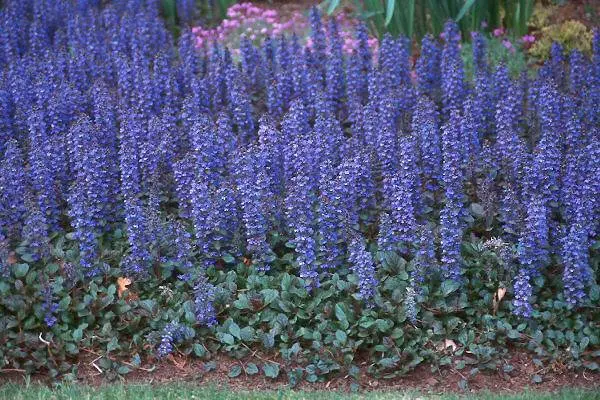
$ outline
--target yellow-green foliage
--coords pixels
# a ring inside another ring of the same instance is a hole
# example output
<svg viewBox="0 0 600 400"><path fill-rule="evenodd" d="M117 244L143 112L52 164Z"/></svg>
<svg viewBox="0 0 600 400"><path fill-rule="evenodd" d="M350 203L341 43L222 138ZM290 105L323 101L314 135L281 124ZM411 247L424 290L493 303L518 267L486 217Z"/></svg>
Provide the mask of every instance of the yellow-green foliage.
<svg viewBox="0 0 600 400"><path fill-rule="evenodd" d="M529 52L534 56L546 60L549 56L552 43L556 41L562 45L567 53L574 49L578 49L584 53L591 54L592 48L592 32L584 25L580 21L570 20L560 24L556 24L545 27L541 29L542 36L535 42Z"/></svg>
<svg viewBox="0 0 600 400"><path fill-rule="evenodd" d="M546 6L540 3L541 2L536 2L533 13L527 25L534 30L540 30L548 25L550 21L550 17L556 12L557 6Z"/></svg>

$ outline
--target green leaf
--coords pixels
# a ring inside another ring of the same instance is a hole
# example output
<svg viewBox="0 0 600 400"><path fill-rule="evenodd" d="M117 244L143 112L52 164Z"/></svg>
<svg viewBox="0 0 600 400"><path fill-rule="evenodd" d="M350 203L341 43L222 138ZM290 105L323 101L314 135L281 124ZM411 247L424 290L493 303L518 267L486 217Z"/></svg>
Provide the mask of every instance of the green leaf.
<svg viewBox="0 0 600 400"><path fill-rule="evenodd" d="M15 277L19 279L25 277L29 270L29 265L24 263L22 264L15 264L14 267L14 273Z"/></svg>
<svg viewBox="0 0 600 400"><path fill-rule="evenodd" d="M62 310L66 310L69 306L71 302L71 297L69 296L64 296L59 302L59 309Z"/></svg>
<svg viewBox="0 0 600 400"><path fill-rule="evenodd" d="M73 341L78 342L82 340L83 336L83 330L80 326L79 328L75 329L72 334Z"/></svg>
<svg viewBox="0 0 600 400"><path fill-rule="evenodd" d="M58 264L54 263L51 263L46 266L46 272L51 275L52 275L58 272L59 268L60 268Z"/></svg>
<svg viewBox="0 0 600 400"><path fill-rule="evenodd" d="M247 341L251 341L254 339L255 333L255 332L254 328L253 328L249 326L242 328L240 334L240 339L247 342Z"/></svg>
<svg viewBox="0 0 600 400"><path fill-rule="evenodd" d="M345 344L347 340L347 335L345 332L341 330L337 330L335 334L336 338L341 344Z"/></svg>
<svg viewBox="0 0 600 400"><path fill-rule="evenodd" d="M386 0L386 12L385 23L384 23L386 27L389 25L392 19L394 12L396 0Z"/></svg>
<svg viewBox="0 0 600 400"><path fill-rule="evenodd" d="M589 296L591 301L595 302L599 300L600 300L600 285L592 285L589 291Z"/></svg>
<svg viewBox="0 0 600 400"><path fill-rule="evenodd" d="M344 310L342 305L340 304L342 303L337 303L335 306L335 312L336 318L340 321L347 321L347 317Z"/></svg>
<svg viewBox="0 0 600 400"><path fill-rule="evenodd" d="M600 369L600 367L598 363L596 362L584 362L583 364L585 368L590 369L588 370L596 371Z"/></svg>
<svg viewBox="0 0 600 400"><path fill-rule="evenodd" d="M235 337L239 339L241 338L241 331L239 326L234 322L233 321L229 327L229 333Z"/></svg>
<svg viewBox="0 0 600 400"><path fill-rule="evenodd" d="M274 333L272 332L268 332L270 333L265 333L262 338L263 345L264 347L269 349L274 347L275 343Z"/></svg>
<svg viewBox="0 0 600 400"><path fill-rule="evenodd" d="M206 355L206 348L202 345L198 343L195 343L193 347L194 354L198 357L202 358L203 357Z"/></svg>
<svg viewBox="0 0 600 400"><path fill-rule="evenodd" d="M456 22L459 22L469 10L475 3L475 0L467 0L459 12L455 19Z"/></svg>
<svg viewBox="0 0 600 400"><path fill-rule="evenodd" d="M204 370L205 372L209 372L215 370L217 366L216 362L214 361L209 361L204 364Z"/></svg>
<svg viewBox="0 0 600 400"><path fill-rule="evenodd" d="M139 303L142 308L143 309L153 314L156 307L156 301L151 299L146 299L139 302Z"/></svg>
<svg viewBox="0 0 600 400"><path fill-rule="evenodd" d="M102 335L107 336L109 335L112 330L112 326L110 322L106 322L103 326L101 332Z"/></svg>
<svg viewBox="0 0 600 400"><path fill-rule="evenodd" d="M108 296L114 296L116 293L116 286L113 284L112 284L108 287L107 292Z"/></svg>
<svg viewBox="0 0 600 400"><path fill-rule="evenodd" d="M228 373L228 375L230 378L234 378L240 375L242 371L242 369L240 365L235 365L231 367Z"/></svg>
<svg viewBox="0 0 600 400"><path fill-rule="evenodd" d="M442 282L441 287L442 293L445 297L452 293L458 289L459 289L460 285L459 283L453 280L446 280Z"/></svg>
<svg viewBox="0 0 600 400"><path fill-rule="evenodd" d="M392 332L391 337L394 339L398 339L404 336L404 333L402 329L398 327L399 328L394 328L394 330Z"/></svg>
<svg viewBox="0 0 600 400"><path fill-rule="evenodd" d="M250 304L247 295L243 294L241 294L239 298L233 302L234 307L241 310L246 309L250 309Z"/></svg>
<svg viewBox="0 0 600 400"><path fill-rule="evenodd" d="M485 215L485 211L483 207L478 203L472 203L470 207L471 211L471 212L475 217L480 218L484 216Z"/></svg>
<svg viewBox="0 0 600 400"><path fill-rule="evenodd" d="M384 358L379 361L378 363L381 367L386 368L392 368L396 366L396 360L393 358L391 358L387 357L389 358Z"/></svg>
<svg viewBox="0 0 600 400"><path fill-rule="evenodd" d="M225 254L222 258L224 262L230 264L234 262L235 262L235 258L231 255L229 254Z"/></svg>
<svg viewBox="0 0 600 400"><path fill-rule="evenodd" d="M393 326L393 322L388 320L381 319L377 319L376 322L375 321L377 327L380 332L386 332Z"/></svg>
<svg viewBox="0 0 600 400"><path fill-rule="evenodd" d="M235 343L235 339L234 338L231 334L227 333L218 333L217 336L221 342L229 345L233 345Z"/></svg>
<svg viewBox="0 0 600 400"><path fill-rule="evenodd" d="M293 277L290 275L286 273L283 276L282 280L281 278L281 288L283 292L287 292L290 288L293 282Z"/></svg>
<svg viewBox="0 0 600 400"><path fill-rule="evenodd" d="M96 363L101 369L105 371L111 369L113 365L113 363L110 359L106 357L103 357L96 361Z"/></svg>
<svg viewBox="0 0 600 400"><path fill-rule="evenodd" d="M582 352L586 349L590 342L590 341L589 337L585 336L584 336L581 341L579 345L580 351L582 351Z"/></svg>
<svg viewBox="0 0 600 400"><path fill-rule="evenodd" d="M518 339L522 336L520 334L517 330L511 329L510 329L507 334L508 338L513 339Z"/></svg>
<svg viewBox="0 0 600 400"><path fill-rule="evenodd" d="M113 337L109 343L107 345L107 352L110 352L118 349L119 347L118 341L117 337Z"/></svg>
<svg viewBox="0 0 600 400"><path fill-rule="evenodd" d="M262 368L265 375L266 376L273 379L277 378L279 374L280 370L279 365L272 363L266 363L268 364L264 364Z"/></svg>
<svg viewBox="0 0 600 400"><path fill-rule="evenodd" d="M329 0L329 5L327 9L327 14L330 15L332 14L339 5L340 4L340 0Z"/></svg>
<svg viewBox="0 0 600 400"><path fill-rule="evenodd" d="M265 305L267 305L273 302L273 301L279 297L279 293L277 290L271 289L264 289L260 291L260 292L264 298Z"/></svg>
<svg viewBox="0 0 600 400"><path fill-rule="evenodd" d="M135 368L136 368L140 367L141 363L141 359L140 355L136 353L137 354L134 354L130 362Z"/></svg>
<svg viewBox="0 0 600 400"><path fill-rule="evenodd" d="M120 375L125 375L132 371L131 370L128 366L122 365L118 367L117 372Z"/></svg>
<svg viewBox="0 0 600 400"><path fill-rule="evenodd" d="M21 259L28 263L33 263L34 261L33 255L28 253L26 253L21 255Z"/></svg>
<svg viewBox="0 0 600 400"><path fill-rule="evenodd" d="M254 375L258 373L259 371L258 367L256 364L252 363L248 363L245 368L245 370L246 374L250 375Z"/></svg>

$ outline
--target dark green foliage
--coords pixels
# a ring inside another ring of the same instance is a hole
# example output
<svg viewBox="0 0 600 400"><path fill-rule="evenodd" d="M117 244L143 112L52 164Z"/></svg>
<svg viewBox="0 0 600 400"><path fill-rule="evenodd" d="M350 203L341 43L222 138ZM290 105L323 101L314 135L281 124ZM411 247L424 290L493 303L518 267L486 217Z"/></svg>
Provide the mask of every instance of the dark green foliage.
<svg viewBox="0 0 600 400"><path fill-rule="evenodd" d="M364 0L366 1L353 1L358 17L366 21L375 35L381 36L386 32L397 35L415 36L420 39L427 33L440 34L446 21L451 19L458 23L465 39L470 31L474 31L504 27L508 29L517 36L526 34L528 28L527 23L533 12L534 0L409 0L405 1L393 0ZM325 0L323 3L329 15L341 5L340 0Z"/></svg>
<svg viewBox="0 0 600 400"><path fill-rule="evenodd" d="M154 354L166 324L173 322L195 328L195 337L176 343L176 352L208 360L218 352L240 359L241 363L229 371L230 376L263 374L271 379L285 374L292 385L304 380L315 382L337 375L357 376L358 366L366 360L369 374L384 378L394 378L426 362L434 369L448 367L478 371L499 369L509 374L512 368L505 360L510 347L516 346L530 351L541 366L557 359L571 366L598 370L600 309L590 306L574 309L563 300L560 275L551 269L535 282L539 289L532 318L527 322L510 314L510 273L504 265L498 245L464 241L463 248L467 272L465 285L459 289L455 282L435 279L417 295L415 324L407 320L405 304L413 262L396 255L382 254L377 277L380 281L372 308L365 308L356 295L357 279L345 266L321 281L320 287L307 292L304 282L293 274L292 258L283 246L273 246L281 251L269 274L258 273L241 259L233 259L208 269L209 280L217 287L216 305L219 325L213 328L199 328L195 322L192 287L176 278L177 272L173 265L156 265L155 272L147 281L133 282L122 291L119 268L112 268L103 279L99 277L85 283L70 274L69 264L77 258L74 242L58 235L52 239L53 254L60 262L44 265L34 262L28 254L17 254L10 268L10 275L0 283L0 368L23 369L29 372L47 372L51 378L73 378L80 355L91 352L99 357L95 363L109 379L143 366L147 368L157 361ZM58 303L57 322L51 329L46 326L42 308L44 283L49 284ZM104 238L102 252L106 259L118 259L126 247L123 237L118 233ZM598 304L600 290L596 285L590 292L591 304ZM498 288L509 288L505 299L497 302ZM596 246L591 267L597 270L599 258ZM252 357L256 350L264 357Z"/></svg>

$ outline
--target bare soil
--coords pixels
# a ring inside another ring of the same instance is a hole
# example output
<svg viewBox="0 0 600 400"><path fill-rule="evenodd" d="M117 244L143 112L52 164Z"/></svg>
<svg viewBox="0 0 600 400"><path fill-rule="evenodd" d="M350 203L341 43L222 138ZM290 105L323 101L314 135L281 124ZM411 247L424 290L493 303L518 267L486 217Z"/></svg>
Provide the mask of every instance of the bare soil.
<svg viewBox="0 0 600 400"><path fill-rule="evenodd" d="M432 371L431 366L423 365L406 375L391 379L379 379L366 375L367 363L360 365L362 371L358 382L362 391L394 391L417 390L423 393L433 394L446 393L465 393L459 382L467 380L467 392L490 391L496 393L518 393L527 389L536 391L551 392L570 387L600 389L600 373L580 370L575 371L558 362L540 368L534 364L531 355L514 350L506 360L513 368L512 372L495 371L481 372L469 378L469 367L462 370L446 367L438 371ZM279 361L256 353L252 358L237 360L223 356L218 356L211 361L216 362L216 369L205 372L205 363L197 359L180 355L171 356L163 360L149 359L142 364L142 369L138 369L119 379L126 383L140 383L153 384L184 383L202 386L206 385L231 390L272 390L289 388L288 382L283 371L276 380L265 377L261 372L250 377L244 373L234 378L227 377L231 367L237 364L243 367L247 363L252 362L260 366L266 361ZM97 357L92 354L86 354L80 359L78 379L82 384L97 386L112 384L106 375L100 372L93 362ZM295 389L307 391L348 391L352 381L346 376L339 376L324 382L313 383L301 382ZM0 370L0 385L7 382L23 382L22 378L23 374L19 372ZM35 382L48 383L50 378L41 374L32 377ZM543 378L541 383L532 383L533 375L539 375Z"/></svg>
<svg viewBox="0 0 600 400"><path fill-rule="evenodd" d="M570 20L578 20L589 28L592 28L600 26L600 0L569 0L557 8L555 13L550 18L550 24L558 24Z"/></svg>

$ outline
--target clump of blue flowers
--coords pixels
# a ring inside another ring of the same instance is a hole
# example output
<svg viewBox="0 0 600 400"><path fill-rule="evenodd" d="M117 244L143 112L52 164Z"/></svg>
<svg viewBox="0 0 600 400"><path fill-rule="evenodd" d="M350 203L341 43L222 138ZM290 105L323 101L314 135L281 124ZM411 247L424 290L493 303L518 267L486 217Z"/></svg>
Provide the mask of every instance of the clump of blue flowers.
<svg viewBox="0 0 600 400"><path fill-rule="evenodd" d="M218 288L229 271L241 274L250 266L261 276L284 270L301 278L309 290L340 273L357 277L348 290L367 305L374 305L384 280L375 253L390 252L410 263L412 282L405 301L411 322L418 321L415 301L438 278L458 287L469 284L471 244L498 235L517 253L515 268L506 269L512 283L512 312L530 318L535 305L538 278L560 269L565 301L574 308L585 304L597 275L591 256L600 226L599 114L597 105L600 91L600 33L594 34L592 59L576 51L567 56L559 45L552 46L552 57L536 76L525 74L515 80L502 64L492 72L484 35L473 34L474 80L466 75L461 54L461 34L456 22L447 21L440 39L426 35L414 64L408 38L385 36L376 54L370 51L365 24L357 26L357 50L345 55L337 21L324 21L317 7L310 11L311 45L304 48L299 38L273 37L258 45L244 39L239 53L218 43L197 49L193 32L184 26L177 43L161 21L157 1L66 1L54 8L45 0L7 0L0 16L0 26L7 27L0 36L0 233L3 260L13 251L32 265L69 264L69 275L90 281L106 279L106 263L120 267L122 275L138 280L175 278L192 304L198 326L212 327L219 323ZM171 323L165 329L158 353L165 356L187 334ZM44 290L45 324L53 325L56 306L51 292ZM194 3L182 0L176 3L182 23L195 17ZM67 238L74 246L68 250L58 249Z"/></svg>

